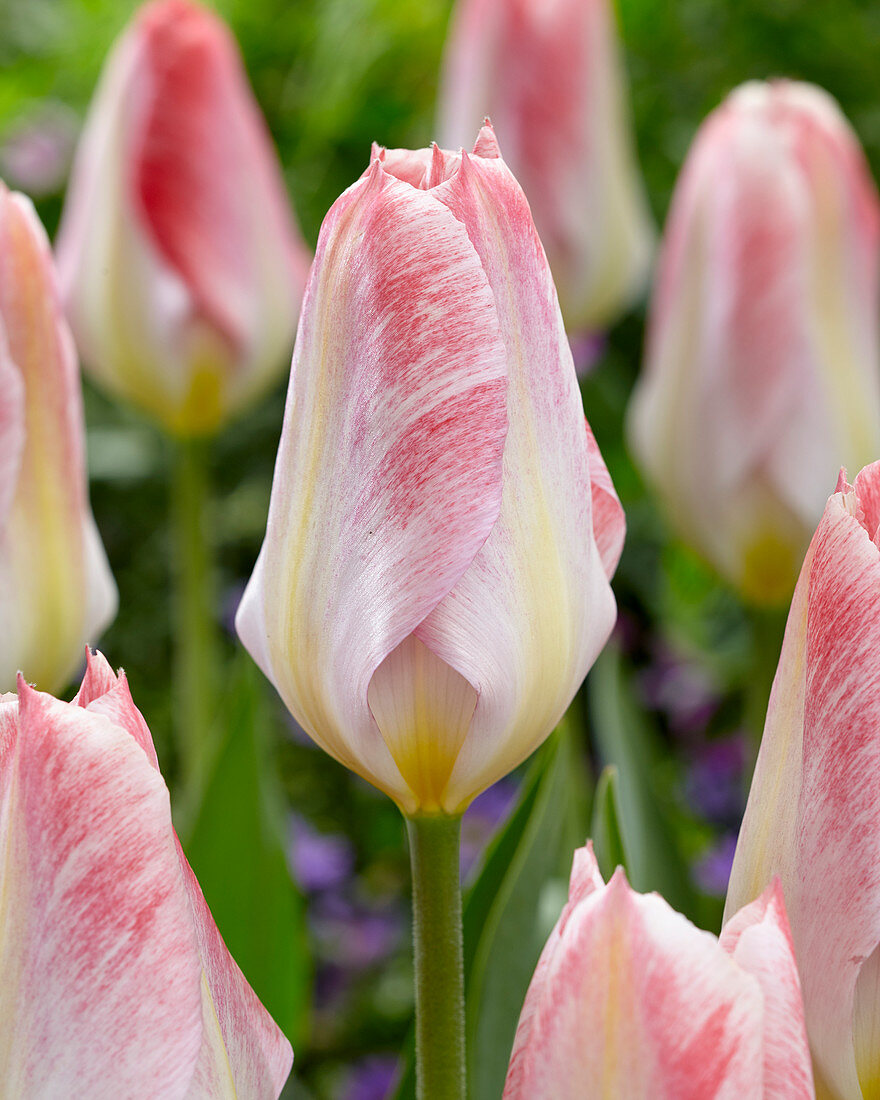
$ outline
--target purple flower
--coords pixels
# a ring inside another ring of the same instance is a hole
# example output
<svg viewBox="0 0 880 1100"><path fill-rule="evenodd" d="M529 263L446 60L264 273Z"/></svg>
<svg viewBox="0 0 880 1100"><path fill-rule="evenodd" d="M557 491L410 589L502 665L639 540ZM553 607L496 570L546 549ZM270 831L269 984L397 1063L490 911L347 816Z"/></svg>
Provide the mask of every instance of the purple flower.
<svg viewBox="0 0 880 1100"><path fill-rule="evenodd" d="M462 877L466 877L473 867L491 837L508 815L515 801L518 791L518 783L510 777L504 777L480 794L471 804L465 813L462 823L460 854L460 865Z"/></svg>
<svg viewBox="0 0 880 1100"><path fill-rule="evenodd" d="M569 340L576 372L579 378L585 378L591 373L602 357L607 347L607 336L605 332L591 332L586 331L570 334Z"/></svg>
<svg viewBox="0 0 880 1100"><path fill-rule="evenodd" d="M708 671L665 646L661 645L656 647L654 661L642 671L639 677L639 685L643 699L650 708L665 714L672 730L685 735L703 732L718 706L718 691Z"/></svg>
<svg viewBox="0 0 880 1100"><path fill-rule="evenodd" d="M308 893L315 893L341 886L351 878L354 868L354 851L347 838L338 834L325 834L318 831L304 818L298 815L290 815L290 852L293 875L298 884Z"/></svg>
<svg viewBox="0 0 880 1100"><path fill-rule="evenodd" d="M693 876L698 886L704 893L714 896L723 897L726 893L737 842L737 835L733 831L722 835L696 862L693 869Z"/></svg>
<svg viewBox="0 0 880 1100"><path fill-rule="evenodd" d="M375 1055L365 1059L353 1067L348 1077L343 1095L344 1100L386 1100L395 1086L398 1073L398 1059L390 1055Z"/></svg>
<svg viewBox="0 0 880 1100"><path fill-rule="evenodd" d="M361 970L380 963L396 950L402 942L406 925L402 912L397 904L380 906L356 902L337 893L328 891L317 896L311 908L311 919L320 953L340 966L354 971Z"/></svg>
<svg viewBox="0 0 880 1100"><path fill-rule="evenodd" d="M10 186L20 189L37 198L61 191L67 176L73 153L76 131L75 118L69 110L57 103L46 103L34 117L20 123L4 137L0 150L0 172Z"/></svg>
<svg viewBox="0 0 880 1100"><path fill-rule="evenodd" d="M695 808L710 821L734 825L740 822L744 807L743 777L747 753L746 740L744 734L738 733L723 739L711 742L697 749L695 757L689 767L685 787L688 804Z"/></svg>

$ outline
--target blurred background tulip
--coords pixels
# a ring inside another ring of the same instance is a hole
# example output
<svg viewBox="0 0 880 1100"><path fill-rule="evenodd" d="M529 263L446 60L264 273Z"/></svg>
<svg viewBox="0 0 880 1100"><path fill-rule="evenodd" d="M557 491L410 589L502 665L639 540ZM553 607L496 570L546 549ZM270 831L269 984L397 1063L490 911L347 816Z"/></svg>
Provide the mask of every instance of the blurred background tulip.
<svg viewBox="0 0 880 1100"><path fill-rule="evenodd" d="M503 1100L528 1100L552 1096L556 1100L599 1100L610 1096L638 1100L706 1100L711 1096L755 1100L810 1100L814 1095L798 976L781 892L777 883L737 915L719 940L695 927L656 894L641 895L631 889L621 868L604 884L591 846L576 851L568 901L544 949L527 994L511 1058Z"/></svg>
<svg viewBox="0 0 880 1100"><path fill-rule="evenodd" d="M752 786L735 857L726 907L726 917L758 895L775 874L781 878L802 980L807 1027L819 1079L831 1100L867 1100L878 1095L880 1080L880 696L880 463L873 463L849 485L843 474L814 535L795 591Z"/></svg>
<svg viewBox="0 0 880 1100"><path fill-rule="evenodd" d="M260 1003L226 949L172 827L169 799L146 723L132 701L124 674L117 677L100 654L89 657L85 679L73 703L63 703L18 681L19 696L0 696L0 846L6 855L0 873L0 971L4 1001L0 1017L0 1077L5 1095L26 1097L139 1098L278 1098L293 1061L290 1046Z"/></svg>
<svg viewBox="0 0 880 1100"><path fill-rule="evenodd" d="M858 468L880 455L880 359L878 355L878 260L880 256L880 201L857 139L831 96L818 88L797 82L749 83L734 91L700 128L677 185L665 231L651 308L644 373L634 395L629 424L633 450L660 493L677 531L754 603L782 603L789 597L808 541L841 463Z"/></svg>
<svg viewBox="0 0 880 1100"><path fill-rule="evenodd" d="M46 690L63 688L81 660L84 642L96 640L116 611L116 590L89 506L86 476L84 428L79 374L75 348L58 299L49 243L29 200L0 186L0 625L0 690L12 689L18 669Z"/></svg>
<svg viewBox="0 0 880 1100"><path fill-rule="evenodd" d="M84 362L100 384L148 413L172 433L191 436L214 432L232 415L266 389L287 364L309 259L294 223L272 143L251 92L234 41L216 15L189 0L156 0L144 6L111 52L91 106L74 165L56 248L62 291Z"/></svg>
<svg viewBox="0 0 880 1100"><path fill-rule="evenodd" d="M621 552L625 519L584 415L549 269L520 189L486 127L470 155L433 150L375 150L370 169L335 204L324 223L301 321L264 546L237 616L239 635L300 723L323 748L391 796L405 813L461 814L473 797L535 749L558 722L613 626L616 610L608 581Z"/></svg>
<svg viewBox="0 0 880 1100"><path fill-rule="evenodd" d="M553 273L566 326L571 334L600 330L613 323L644 289L653 247L653 230L635 153L624 74L619 52L612 0L458 0L447 44L440 96L439 132L442 144L452 149L467 147L484 117L490 116L509 166L524 189Z"/></svg>

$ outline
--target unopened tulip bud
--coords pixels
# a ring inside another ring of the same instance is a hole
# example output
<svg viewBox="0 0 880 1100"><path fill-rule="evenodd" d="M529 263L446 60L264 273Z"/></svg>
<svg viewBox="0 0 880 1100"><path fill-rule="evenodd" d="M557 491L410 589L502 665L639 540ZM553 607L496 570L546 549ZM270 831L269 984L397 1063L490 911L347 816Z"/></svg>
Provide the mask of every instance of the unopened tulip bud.
<svg viewBox="0 0 880 1100"><path fill-rule="evenodd" d="M116 607L116 591L88 502L79 370L72 339L59 302L48 239L29 201L0 185L0 692L14 687L17 669L46 689L62 688L81 659L84 643L97 637L113 617Z"/></svg>
<svg viewBox="0 0 880 1100"><path fill-rule="evenodd" d="M170 431L184 436L211 433L270 385L288 360L309 260L291 216L278 162L231 36L216 15L189 0L155 0L145 6L113 49L92 104L76 158L57 247L62 292L85 364L103 386L149 413Z"/></svg>
<svg viewBox="0 0 880 1100"><path fill-rule="evenodd" d="M782 882L802 981L807 1027L817 1071L831 1100L867 1100L876 1096L880 1080L880 722L880 462L860 472L852 487L843 473L812 540L795 591L769 705L763 738L732 870L726 909L728 915L757 895L775 874Z"/></svg>
<svg viewBox="0 0 880 1100"><path fill-rule="evenodd" d="M644 288L655 238L635 154L612 0L458 0L446 53L440 104L440 140L451 148L466 147L485 116L491 117L509 165L524 190L554 276L566 325L570 332L602 328L615 320Z"/></svg>
<svg viewBox="0 0 880 1100"><path fill-rule="evenodd" d="M719 939L695 927L657 895L636 894L620 868L606 886L589 846L575 853L569 900L541 956L527 994L516 1035L503 1100L603 1100L610 1097L637 1100L811 1100L814 1094L798 976L781 892L775 883L753 904L740 911Z"/></svg>
<svg viewBox="0 0 880 1100"><path fill-rule="evenodd" d="M734 92L702 125L677 186L665 232L651 312L644 375L634 397L630 424L633 447L680 533L753 602L774 603L788 599L804 552L840 464L858 468L880 455L880 358L878 354L878 259L880 255L880 201L856 138L834 101L820 89L802 83L748 83Z"/></svg>
<svg viewBox="0 0 880 1100"><path fill-rule="evenodd" d="M621 552L623 513L585 418L550 272L521 190L486 127L471 155L432 150L375 150L371 167L330 209L322 229L301 317L265 541L237 617L238 633L299 722L324 749L394 798L404 812L461 812L474 796L530 754L558 722L610 631L616 614L609 581Z"/></svg>
<svg viewBox="0 0 880 1100"><path fill-rule="evenodd" d="M4 1096L209 1100L231 1097L276 1100L292 1065L292 1051L227 951L173 830L168 791L161 776L149 729L133 703L124 675L116 676L101 655L91 656L77 699L67 704L19 683L19 696L0 696L0 930L0 1076Z"/></svg>

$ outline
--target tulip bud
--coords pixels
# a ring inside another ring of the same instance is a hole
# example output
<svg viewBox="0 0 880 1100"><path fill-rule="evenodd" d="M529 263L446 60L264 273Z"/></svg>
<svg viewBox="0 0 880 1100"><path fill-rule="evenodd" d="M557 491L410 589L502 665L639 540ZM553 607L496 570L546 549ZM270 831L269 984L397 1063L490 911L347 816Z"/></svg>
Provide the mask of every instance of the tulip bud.
<svg viewBox="0 0 880 1100"><path fill-rule="evenodd" d="M440 105L440 139L452 149L467 144L485 116L490 116L504 148L507 161L525 192L557 286L563 315L569 332L598 329L611 323L643 291L655 238L637 164L611 0L459 0L446 50Z"/></svg>
<svg viewBox="0 0 880 1100"><path fill-rule="evenodd" d="M45 688L61 688L75 669L86 641L100 633L116 613L116 591L88 503L80 381L74 346L58 300L48 239L29 201L0 185L0 692L13 687L18 668Z"/></svg>
<svg viewBox="0 0 880 1100"><path fill-rule="evenodd" d="M168 792L161 775L149 730L131 698L124 675L115 676L102 656L90 656L82 688L73 703L62 703L19 682L19 695L0 697L0 952L3 1010L0 1014L0 1076L5 1097L227 1098L277 1098L291 1067L291 1048L266 1012L227 951L172 827Z"/></svg>
<svg viewBox="0 0 880 1100"><path fill-rule="evenodd" d="M59 272L64 300L85 362L102 386L140 407L173 433L190 436L216 431L228 417L264 391L280 372L290 349L308 265L308 256L291 218L279 166L231 36L216 15L188 0L155 0L145 6L113 49L92 104L74 167L57 246Z"/></svg>
<svg viewBox="0 0 880 1100"><path fill-rule="evenodd" d="M816 1067L832 1100L869 1100L880 1086L880 739L880 462L863 469L851 487L843 473L811 542L795 591L729 887L727 914L754 897L775 874L781 877L803 986L806 1021Z"/></svg>
<svg viewBox="0 0 880 1100"><path fill-rule="evenodd" d="M522 192L501 158L490 127L481 132L473 154L376 149L367 173L340 197L326 216L304 301L263 549L235 620L241 638L298 721L324 749L394 798L404 812L460 812L482 790L528 755L558 722L611 629L616 612L608 580L621 553L623 514L585 418L550 272Z"/></svg>
<svg viewBox="0 0 880 1100"><path fill-rule="evenodd" d="M630 889L622 868L604 885L590 845L576 852L568 902L543 951L525 999L504 1091L504 1100L599 1100L611 1096L635 1100L746 1100L810 1100L814 1095L798 977L781 893L777 883L735 917L719 941L678 914L657 894L641 895Z"/></svg>
<svg viewBox="0 0 880 1100"><path fill-rule="evenodd" d="M878 250L880 246L880 202L856 138L833 100L819 88L780 80L771 84L749 83L738 89L703 123L675 191L663 243L649 326L645 371L634 397L630 423L632 444L681 534L752 601L771 603L788 599L808 541L841 462L858 467L880 455L880 358L878 354Z"/></svg>

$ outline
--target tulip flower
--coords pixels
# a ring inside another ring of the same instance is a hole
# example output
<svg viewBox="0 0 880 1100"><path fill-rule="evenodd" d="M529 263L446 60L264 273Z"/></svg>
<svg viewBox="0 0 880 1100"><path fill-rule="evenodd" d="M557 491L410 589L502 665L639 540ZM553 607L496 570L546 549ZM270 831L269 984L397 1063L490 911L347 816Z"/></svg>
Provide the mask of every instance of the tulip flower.
<svg viewBox="0 0 880 1100"><path fill-rule="evenodd" d="M90 656L81 689L72 703L64 703L19 681L18 696L0 696L0 848L5 854L0 870L0 977L3 993L0 1015L0 1074L4 1096L150 1100L237 1097L276 1099L290 1070L292 1051L227 952L172 827L168 792L161 776L149 730L132 700L124 675L116 676L101 655Z"/></svg>
<svg viewBox="0 0 880 1100"><path fill-rule="evenodd" d="M459 0L446 50L440 105L441 142L454 149L467 143L485 116L491 116L509 165L525 191L555 279L568 331L597 330L614 321L645 287L655 236L634 151L625 83L611 0Z"/></svg>
<svg viewBox="0 0 880 1100"><path fill-rule="evenodd" d="M757 895L774 874L781 878L802 980L807 1027L817 1072L831 1100L869 1100L880 1095L880 750L878 719L880 704L880 462L863 469L851 487L843 472L812 540L794 594L750 795L733 865L727 902L727 914Z"/></svg>
<svg viewBox="0 0 880 1100"><path fill-rule="evenodd" d="M309 260L290 213L279 167L261 115L249 88L235 43L216 15L188 0L155 0L143 7L111 53L93 102L75 162L57 247L61 287L80 351L98 383L150 414L171 432L188 437L213 432L232 414L264 391L277 376L290 349Z"/></svg>
<svg viewBox="0 0 880 1100"><path fill-rule="evenodd" d="M48 240L29 201L0 184L0 692L13 687L18 668L43 687L60 689L77 667L86 640L100 633L116 612L116 591L88 503L84 448L84 428L78 367L72 339L59 304Z"/></svg>
<svg viewBox="0 0 880 1100"><path fill-rule="evenodd" d="M678 531L753 602L776 603L789 599L803 554L841 463L859 468L880 454L880 358L878 354L878 260L880 244L880 201L856 138L834 101L820 89L802 83L748 83L732 93L701 127L677 185L665 233L650 318L645 370L631 407L631 440L643 467L660 492Z"/></svg>
<svg viewBox="0 0 880 1100"><path fill-rule="evenodd" d="M522 193L487 126L470 155L433 150L375 150L370 168L331 208L322 228L301 318L264 545L236 618L239 635L301 725L325 750L391 796L405 813L459 814L478 793L525 758L557 724L612 627L616 612L608 580L620 555L624 526L621 508L585 418L550 272Z"/></svg>
<svg viewBox="0 0 880 1100"><path fill-rule="evenodd" d="M660 896L635 894L620 867L606 886L602 879L590 845L575 853L569 900L545 947L528 991L517 1031L503 1100L602 1100L607 1097L649 1100L808 1100L814 1095L799 983L781 891L776 883L737 915L718 940L673 911Z"/></svg>

